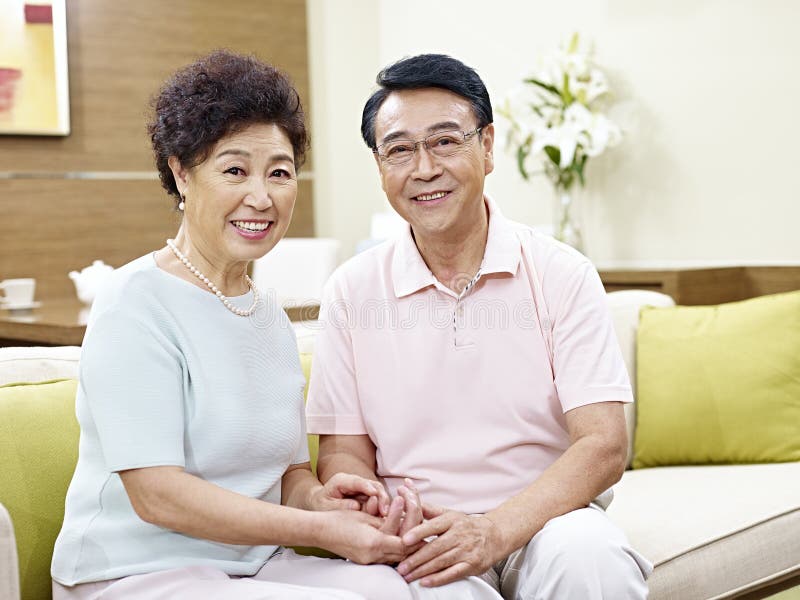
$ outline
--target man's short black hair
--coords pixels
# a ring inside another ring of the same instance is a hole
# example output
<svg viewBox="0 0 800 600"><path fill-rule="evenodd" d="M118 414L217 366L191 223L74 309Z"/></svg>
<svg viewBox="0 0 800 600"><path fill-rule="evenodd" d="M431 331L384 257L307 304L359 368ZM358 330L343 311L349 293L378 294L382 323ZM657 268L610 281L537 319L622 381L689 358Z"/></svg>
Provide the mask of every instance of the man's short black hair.
<svg viewBox="0 0 800 600"><path fill-rule="evenodd" d="M493 112L488 92L482 80L475 70L456 59L442 54L424 54L405 58L381 70L375 81L380 87L366 102L362 115L361 131L363 139L371 149L376 150L375 127L375 118L383 102L394 91L427 88L441 88L457 94L470 102L479 128L493 122Z"/></svg>

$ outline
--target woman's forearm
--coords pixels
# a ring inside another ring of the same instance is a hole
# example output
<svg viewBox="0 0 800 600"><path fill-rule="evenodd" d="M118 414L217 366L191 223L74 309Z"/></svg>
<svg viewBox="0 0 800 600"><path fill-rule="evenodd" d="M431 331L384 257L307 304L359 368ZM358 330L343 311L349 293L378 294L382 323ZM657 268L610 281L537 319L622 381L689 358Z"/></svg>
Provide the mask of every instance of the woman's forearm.
<svg viewBox="0 0 800 600"><path fill-rule="evenodd" d="M241 495L189 474L178 467L151 467L120 472L120 475L136 512L144 521L195 537L226 543L246 545L320 545L321 513L312 513L288 506L281 506Z"/></svg>
<svg viewBox="0 0 800 600"><path fill-rule="evenodd" d="M225 543L243 545L298 545L324 548L361 564L397 562L404 557L406 551L399 537L379 532L381 519L355 510L334 510L316 512L278 505L241 495L186 473L180 467L152 467L119 472L135 511L144 521L191 536ZM298 497L306 491L314 489L314 478L310 471L303 469L306 474L295 473Z"/></svg>

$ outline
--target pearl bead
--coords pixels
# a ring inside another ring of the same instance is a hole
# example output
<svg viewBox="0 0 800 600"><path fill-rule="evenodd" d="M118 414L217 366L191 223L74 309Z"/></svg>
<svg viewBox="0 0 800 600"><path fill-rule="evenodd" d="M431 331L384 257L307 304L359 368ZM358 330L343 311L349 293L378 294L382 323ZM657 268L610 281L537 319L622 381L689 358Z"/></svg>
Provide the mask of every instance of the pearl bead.
<svg viewBox="0 0 800 600"><path fill-rule="evenodd" d="M169 248L173 252L180 262L184 264L190 272L203 281L215 296L220 299L226 308L238 316L249 316L253 314L260 300L260 296L259 292L248 275L244 275L245 281L253 293L253 302L249 309L241 309L233 305L225 295L206 277L191 263L187 257L180 252L172 239L168 239L166 243Z"/></svg>

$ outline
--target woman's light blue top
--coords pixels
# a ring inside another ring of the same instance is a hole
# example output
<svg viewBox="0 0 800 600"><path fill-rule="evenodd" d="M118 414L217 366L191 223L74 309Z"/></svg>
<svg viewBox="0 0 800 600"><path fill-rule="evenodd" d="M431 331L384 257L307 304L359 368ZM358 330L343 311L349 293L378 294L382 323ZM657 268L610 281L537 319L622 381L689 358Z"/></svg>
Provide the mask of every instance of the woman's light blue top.
<svg viewBox="0 0 800 600"><path fill-rule="evenodd" d="M233 314L212 294L159 268L150 254L117 269L111 282L94 302L81 354L76 410L81 430L78 462L67 496L64 523L54 548L52 576L65 586L193 565L214 566L231 575L254 575L277 547L232 545L195 538L142 521L134 511L117 472L123 470L171 464L205 480L246 496L280 504L281 478L289 465L309 461L303 411L304 380L291 324L272 296L263 296L256 314L246 318ZM253 292L230 300L240 308L250 307Z"/></svg>

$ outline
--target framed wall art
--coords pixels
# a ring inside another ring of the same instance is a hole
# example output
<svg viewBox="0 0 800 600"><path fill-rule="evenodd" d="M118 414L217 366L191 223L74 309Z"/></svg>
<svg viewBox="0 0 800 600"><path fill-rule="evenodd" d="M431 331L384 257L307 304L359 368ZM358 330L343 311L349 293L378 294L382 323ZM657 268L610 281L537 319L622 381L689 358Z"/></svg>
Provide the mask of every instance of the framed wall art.
<svg viewBox="0 0 800 600"><path fill-rule="evenodd" d="M0 134L23 135L45 135L64 136L70 133L66 16L65 0L38 0L32 3L21 0L0 0Z"/></svg>

